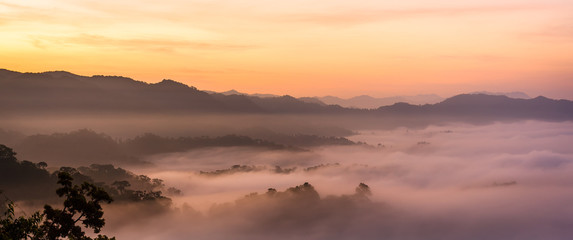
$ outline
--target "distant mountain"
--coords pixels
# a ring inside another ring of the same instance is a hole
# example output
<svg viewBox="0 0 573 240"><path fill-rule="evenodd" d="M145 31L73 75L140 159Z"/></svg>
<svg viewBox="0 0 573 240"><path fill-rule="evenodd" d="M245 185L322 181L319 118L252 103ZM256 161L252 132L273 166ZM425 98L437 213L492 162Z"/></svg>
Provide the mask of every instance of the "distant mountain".
<svg viewBox="0 0 573 240"><path fill-rule="evenodd" d="M268 98L281 97L280 95L268 94L264 94L258 93L250 94L239 92L233 89L228 91L222 92L219 94L228 95L240 95L257 97L264 98ZM209 93L217 93L215 92L209 91Z"/></svg>
<svg viewBox="0 0 573 240"><path fill-rule="evenodd" d="M427 95L405 96L399 96L380 98L375 98L367 95L363 95L345 99L334 96L314 97L301 97L296 99L304 102L318 104L323 106L330 105L338 105L345 108L370 109L374 109L383 106L391 105L395 103L402 102L418 105L423 104L433 104L444 100L444 98L434 94L425 94ZM239 95L251 97L268 98L280 98L284 96L269 94L262 94L258 93L252 94L244 93L234 89L219 93L211 91L205 91L211 94L220 94L228 96L235 95Z"/></svg>
<svg viewBox="0 0 573 240"><path fill-rule="evenodd" d="M333 96L316 97L300 99L311 103L314 99L328 105L337 105L348 108L374 109L383 106L388 106L397 103L406 103L414 105L435 104L446 99L434 94L422 94L424 95L406 96L397 96L378 98L372 97L367 95L363 95L345 99ZM469 94L501 95L512 98L525 99L531 99L528 95L522 92L510 92L506 93L482 91L480 92L474 92Z"/></svg>
<svg viewBox="0 0 573 240"><path fill-rule="evenodd" d="M282 96L271 94L267 94L256 93L248 95L251 96L262 98L273 98L280 97Z"/></svg>
<svg viewBox="0 0 573 240"><path fill-rule="evenodd" d="M264 98L232 94L211 94L172 80L164 80L158 83L147 83L123 77L94 75L90 77L77 75L62 71L38 73L22 73L0 69L0 113L37 113L48 112L52 113L63 112L100 112L111 113L115 112L130 113L254 113L294 112L328 111L328 109L316 103L309 103L297 100L289 96Z"/></svg>
<svg viewBox="0 0 573 240"><path fill-rule="evenodd" d="M343 99L338 97L331 96L319 97L314 98L326 104L331 105L338 105L343 107L352 108L374 109L382 106L386 106L401 102L417 105L424 104L432 104L437 103L444 100L443 98L437 95L433 94L425 94L427 95L405 96L397 96L391 97L377 98L366 95L357 96L352 98L347 99Z"/></svg>
<svg viewBox="0 0 573 240"><path fill-rule="evenodd" d="M573 102L568 100L554 100L541 96L531 99L522 99L510 98L504 95L468 94L461 94L447 99L437 104L414 105L403 103L399 103L389 106L381 107L375 110L379 114L385 115L436 118L452 120L483 121L494 120L517 119L560 120L569 120L573 119Z"/></svg>
<svg viewBox="0 0 573 240"><path fill-rule="evenodd" d="M205 91L211 94L220 94L228 96L235 95L239 95L251 97L266 98L280 98L284 96L282 96L271 94L267 94L255 93L253 94L243 93L233 89L228 91L218 93L213 91ZM324 106L328 105L314 97L301 97L296 99L308 103L318 104Z"/></svg>
<svg viewBox="0 0 573 240"><path fill-rule="evenodd" d="M221 93L221 94L226 95L249 95L247 94L241 93L233 89L228 91L222 92ZM214 93L216 92L211 92Z"/></svg>
<svg viewBox="0 0 573 240"><path fill-rule="evenodd" d="M90 112L94 111L111 112L117 111L130 112L171 112L184 110L193 112L228 111L232 109L221 102L216 100L209 94L183 84L170 80L164 80L158 83L150 84L124 77L95 75L91 77L81 76L66 72L20 73L4 70L0 70L0 111L15 112L34 112L85 111Z"/></svg>
<svg viewBox="0 0 573 240"><path fill-rule="evenodd" d="M322 116L321 121L342 123L346 120L367 119L369 124L376 124L380 119L389 124L388 119L393 119L390 124L405 124L410 121L422 122L441 121L484 121L514 119L573 120L573 102L566 100L554 100L539 96L533 99L511 98L505 95L471 94L461 94L436 103L419 104L423 102L436 101L442 98L435 95L421 95L409 97L379 98L360 96L347 100L362 104L370 103L366 109L353 109L329 104L337 98L328 96L318 100L304 98L298 99L287 95L278 97L259 97L236 94L208 93L172 80L164 80L158 83L147 83L123 77L99 75L88 77L61 71L38 73L22 73L5 70L0 70L0 114L6 116L12 114L35 114L39 116L46 113L57 114L61 113L74 114L124 113L151 114L163 113L174 114L203 113L246 114L292 114ZM406 99L412 103L394 102ZM301 124L309 124L303 120ZM335 118L342 115L344 118Z"/></svg>
<svg viewBox="0 0 573 240"><path fill-rule="evenodd" d="M493 92L483 91L479 91L477 92L473 92L469 94L476 94L495 95L499 95L506 96L510 98L526 99L530 99L531 97L525 93L521 92Z"/></svg>
<svg viewBox="0 0 573 240"><path fill-rule="evenodd" d="M302 97L298 98L298 100L309 103L313 103L318 104L324 106L328 105L327 104L323 102L316 98L312 97Z"/></svg>

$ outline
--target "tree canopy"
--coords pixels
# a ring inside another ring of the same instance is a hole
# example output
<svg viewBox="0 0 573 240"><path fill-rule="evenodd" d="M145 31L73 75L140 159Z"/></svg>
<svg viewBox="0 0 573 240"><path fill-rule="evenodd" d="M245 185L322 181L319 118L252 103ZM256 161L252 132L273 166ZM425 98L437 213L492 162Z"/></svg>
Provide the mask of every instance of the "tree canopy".
<svg viewBox="0 0 573 240"><path fill-rule="evenodd" d="M86 229L93 229L93 233L100 233L101 229L105 224L101 203L111 203L112 199L103 189L87 182L80 185L76 185L72 183L73 179L69 173L65 172L58 172L58 183L63 186L56 190L58 197L65 197L63 209L57 209L45 204L43 212L35 212L29 217L24 216L16 217L13 202L8 203L7 209L3 217L0 217L0 239L47 239L51 240L64 239L90 240L95 239L87 236L81 225ZM95 240L115 239L102 235L98 235Z"/></svg>

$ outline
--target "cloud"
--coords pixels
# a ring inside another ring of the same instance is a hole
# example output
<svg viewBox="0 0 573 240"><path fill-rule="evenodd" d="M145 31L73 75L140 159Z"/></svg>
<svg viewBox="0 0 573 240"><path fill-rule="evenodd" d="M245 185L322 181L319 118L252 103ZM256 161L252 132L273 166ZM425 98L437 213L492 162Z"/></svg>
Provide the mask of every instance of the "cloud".
<svg viewBox="0 0 573 240"><path fill-rule="evenodd" d="M444 59L448 60L461 61L469 61L488 62L498 62L502 61L507 60L510 58L508 57L497 55L489 55L485 54L483 55L438 55L434 57Z"/></svg>
<svg viewBox="0 0 573 240"><path fill-rule="evenodd" d="M520 37L525 37L532 40L545 40L560 41L566 43L570 43L573 38L573 24L568 23L573 19L563 20L563 23L557 23L545 26L535 31L524 33L517 35Z"/></svg>
<svg viewBox="0 0 573 240"><path fill-rule="evenodd" d="M173 200L180 206L194 207L190 212L181 211L134 224L118 230L113 234L122 238L177 239L192 238L227 239L230 235L235 239L283 239L301 238L308 239L506 239L510 238L525 239L568 239L573 231L563 225L572 220L572 210L568 206L573 197L570 175L573 170L573 152L568 144L573 136L573 122L551 123L528 121L513 123L497 123L483 126L461 125L432 126L422 129L409 129L403 128L374 132L368 130L353 138L371 143L383 142L385 147L374 148L358 147L325 147L302 153L261 151L245 148L223 148L157 156L153 160L158 168L140 170L151 176L164 179L167 184L183 189L186 195ZM287 174L278 174L271 171L255 171L222 175L214 178L201 175L197 172L228 168L233 164L249 164L267 166L299 166L295 171ZM266 197L265 193L269 187L281 192L304 182L310 182L320 196L319 200L289 199L279 200ZM368 184L373 193L370 201L352 201L353 190L360 181ZM331 163L327 166L312 171L304 171L305 167ZM416 148L430 148L424 151ZM420 145L421 141L429 143Z"/></svg>
<svg viewBox="0 0 573 240"><path fill-rule="evenodd" d="M23 5L8 3L4 2L0 2L0 6L1 6L7 9L16 10L30 10L35 8L25 6Z"/></svg>
<svg viewBox="0 0 573 240"><path fill-rule="evenodd" d="M283 20L299 22L303 22L327 25L349 25L362 24L371 22L388 21L407 18L436 17L454 17L464 15L501 13L517 11L529 11L543 9L543 6L523 6L484 6L468 7L446 8L417 8L393 10L394 9L348 9L330 12L316 13L309 13L291 14L283 16Z"/></svg>
<svg viewBox="0 0 573 240"><path fill-rule="evenodd" d="M53 7L49 9L45 7L35 6L28 6L19 4L0 2L0 7L4 7L6 11L3 14L3 20L4 24L24 23L45 24L55 24L76 25L83 21L77 21L77 19L81 14L58 7ZM83 15L84 19L89 18L87 15Z"/></svg>
<svg viewBox="0 0 573 240"><path fill-rule="evenodd" d="M307 152L271 151L252 148L212 148L181 153L156 155L147 159L156 165L129 169L134 172L165 180L166 185L182 189L185 195L172 198L176 209L166 212L134 205L109 205L105 212L106 223L105 234L124 239L230 239L321 239L440 239L444 240L465 239L568 239L573 230L566 225L573 220L573 209L569 207L573 197L571 177L573 170L573 149L569 146L573 136L573 122L549 122L524 121L483 125L452 124L422 128L403 128L362 131L351 139L372 144L383 143L384 147L348 146L315 148ZM198 172L226 169L236 164L262 167L262 171L238 171L213 177ZM292 187L304 185L304 181L310 183L314 189L303 197L288 193ZM367 199L354 196L356 186L362 182L368 184L373 195ZM287 173L273 173L274 166L297 169ZM275 197L268 196L269 187L281 194ZM324 165L311 171L304 169Z"/></svg>
<svg viewBox="0 0 573 240"><path fill-rule="evenodd" d="M33 36L32 38L35 45L44 48L49 45L80 45L89 47L106 48L114 48L132 51L142 50L146 50L162 52L171 52L188 49L199 50L246 50L256 48L255 46L249 45L240 45L221 43L217 43L193 41L171 39L159 38L115 38L106 36L89 34L77 34L79 35L61 37L49 36Z"/></svg>

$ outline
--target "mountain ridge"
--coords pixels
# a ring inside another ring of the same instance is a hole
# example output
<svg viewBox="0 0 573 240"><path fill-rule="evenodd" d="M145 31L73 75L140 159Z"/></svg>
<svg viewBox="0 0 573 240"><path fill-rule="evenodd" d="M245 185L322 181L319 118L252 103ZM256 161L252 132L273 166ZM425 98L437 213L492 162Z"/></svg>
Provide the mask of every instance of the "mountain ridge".
<svg viewBox="0 0 573 240"><path fill-rule="evenodd" d="M370 109L359 109L347 108L337 105L328 105L319 101L311 102L307 99L298 99L288 95L275 97L261 97L235 94L209 93L173 80L165 79L157 83L148 83L119 76L110 76L94 75L90 77L77 75L63 71L56 71L40 73L21 73L0 69L0 113L5 114L23 113L62 112L107 113L121 112L142 113L167 113L171 114L194 113L273 114L350 115L355 117L366 116L382 117L403 116L435 116L465 119L472 117L495 119L515 118L534 119L573 119L573 102L568 100L555 100L544 97L528 98L511 98L504 95L489 95L481 93L457 95L432 104L413 104L402 102ZM364 95L357 97L365 99L372 97Z"/></svg>

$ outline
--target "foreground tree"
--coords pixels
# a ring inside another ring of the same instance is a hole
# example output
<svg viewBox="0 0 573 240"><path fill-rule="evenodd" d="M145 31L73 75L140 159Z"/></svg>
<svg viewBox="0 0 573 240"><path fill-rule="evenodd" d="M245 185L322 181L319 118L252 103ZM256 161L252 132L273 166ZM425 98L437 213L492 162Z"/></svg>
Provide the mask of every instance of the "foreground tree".
<svg viewBox="0 0 573 240"><path fill-rule="evenodd" d="M0 218L0 239L41 239L40 237L43 236L40 224L41 224L43 216L38 212L34 213L31 217L27 218L22 216L17 218L15 216L14 203L10 202L7 206L6 212L4 214L4 218Z"/></svg>
<svg viewBox="0 0 573 240"><path fill-rule="evenodd" d="M65 171L58 174L58 183L63 186L55 192L61 197L65 197L63 209L55 209L49 205L45 205L43 213L37 212L28 218L24 217L15 218L14 208L14 204L10 202L3 218L0 219L0 239L44 239L55 240L60 239L89 240L93 239L87 236L78 223L87 229L93 229L94 233L99 233L105 224L103 217L103 211L100 203L104 202L109 203L112 201L111 197L102 189L92 184L85 182L80 185L73 185L71 175ZM102 235L98 235L95 240L115 239Z"/></svg>
<svg viewBox="0 0 573 240"><path fill-rule="evenodd" d="M99 233L105 224L103 217L103 211L100 202L104 202L111 203L112 199L104 190L92 184L85 182L81 185L72 185L72 178L67 172L60 172L58 175L59 181L57 182L63 186L56 191L59 197L65 196L64 206L63 210L55 209L48 205L45 205L44 210L45 220L43 224L46 231L48 239L57 239L61 237L68 237L74 239L87 239L81 227L76 225L80 221L85 228L92 228L95 233Z"/></svg>

